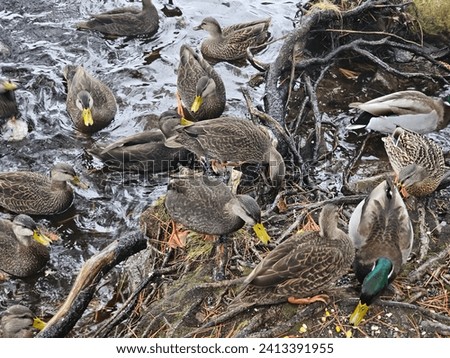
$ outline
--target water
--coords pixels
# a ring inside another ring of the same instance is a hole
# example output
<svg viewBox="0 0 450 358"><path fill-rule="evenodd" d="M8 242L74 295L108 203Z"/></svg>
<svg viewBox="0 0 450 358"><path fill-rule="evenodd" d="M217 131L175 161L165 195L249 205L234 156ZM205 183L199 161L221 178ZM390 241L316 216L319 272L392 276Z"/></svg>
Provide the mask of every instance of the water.
<svg viewBox="0 0 450 358"><path fill-rule="evenodd" d="M0 57L0 76L15 79L21 86L16 92L21 118L27 121L30 131L26 139L18 142L7 142L1 138L0 171L27 170L47 173L54 162L69 162L90 186L88 190L75 189L75 204L65 213L51 218L38 218L39 223L58 233L62 239L51 246L51 259L45 271L29 279L12 279L0 284L0 302L1 308L16 303L28 304L38 315L51 316L65 299L83 263L106 246L113 240L138 229L139 214L156 198L164 192L166 179L104 171L102 163L86 152L95 142L108 142L140 131L145 123L142 118L148 115L158 115L176 104L176 71L178 64L180 44L187 43L194 47L198 47L206 32L192 30L205 16L215 16L223 26L272 16L271 34L278 39L293 29L293 19L296 8L294 1L254 1L246 2L228 1L176 1L173 6L162 0L154 1L160 16L160 29L153 38L131 38L106 39L100 34L74 30L74 24L90 15L122 6L131 6L127 1L52 0L41 1L13 0L0 2L0 41L10 47L10 56ZM113 123L103 130L89 137L75 132L65 107L66 91L62 71L66 64L83 64L90 72L108 84L116 95L119 111ZM249 65L238 66L227 63L218 63L215 67L223 79L227 90L227 104L225 114L246 115L247 109L239 88L247 82L258 71ZM259 59L268 63L275 57L281 45L281 41L260 52ZM261 103L264 88L261 86L251 90L255 103ZM107 301L111 292L106 285L101 291ZM13 218L10 213L2 211L0 217ZM140 1L135 1L132 5L140 7Z"/></svg>

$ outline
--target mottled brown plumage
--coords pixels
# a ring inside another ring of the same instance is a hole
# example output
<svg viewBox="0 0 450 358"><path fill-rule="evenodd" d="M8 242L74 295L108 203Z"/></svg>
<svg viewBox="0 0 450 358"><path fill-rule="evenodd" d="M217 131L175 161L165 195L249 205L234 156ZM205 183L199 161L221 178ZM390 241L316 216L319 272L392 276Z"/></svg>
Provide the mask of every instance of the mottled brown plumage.
<svg viewBox="0 0 450 358"><path fill-rule="evenodd" d="M177 130L177 134L166 141L166 145L170 147L183 147L193 152L198 156L232 163L258 163L269 164L269 175L272 182L277 186L281 185L284 179L285 171L285 164L283 158L273 145L271 137L268 131L265 127L257 125L248 120L230 117L221 117L195 123L187 126L180 126Z"/></svg>
<svg viewBox="0 0 450 358"><path fill-rule="evenodd" d="M354 247L349 237L337 227L338 221L338 214L337 207L333 205L327 205L322 209L319 220L320 231L307 231L295 234L280 244L263 259L244 281L243 289L249 285L264 289L270 288L272 294L286 298L291 296L300 297L307 297L328 291L339 278L349 271L354 258Z"/></svg>
<svg viewBox="0 0 450 358"><path fill-rule="evenodd" d="M45 266L49 259L49 251L47 247L49 239L44 244L34 237L36 235L40 236L39 231L33 219L26 215L20 214L12 222L4 219L0 219L0 269L10 275L20 277L27 277L36 274Z"/></svg>
<svg viewBox="0 0 450 358"><path fill-rule="evenodd" d="M21 305L13 305L3 312L2 317L0 323L0 329L2 333L2 338L32 338L39 330L35 328L37 319L35 315L28 307Z"/></svg>
<svg viewBox="0 0 450 358"><path fill-rule="evenodd" d="M78 186L83 185L79 181L73 168L69 164L59 163L52 168L50 178L44 174L26 171L6 172L0 173L0 206L13 212L31 215L51 215L63 212L71 206L73 199L73 189L66 183L69 181Z"/></svg>
<svg viewBox="0 0 450 358"><path fill-rule="evenodd" d="M106 127L115 117L117 110L117 103L114 95L107 85L87 72L82 66L75 66L69 65L64 70L64 75L67 82L67 97L66 101L67 111L71 118L77 130L84 133L92 133L100 130ZM91 121L87 120L88 115Z"/></svg>
<svg viewBox="0 0 450 358"><path fill-rule="evenodd" d="M169 170L175 168L180 163L185 163L188 159L188 151L182 148L169 148L165 146L165 141L167 137L174 134L174 128L180 124L180 118L176 112L171 111L167 111L160 116L159 123L159 129L155 128L143 131L120 139L106 146L100 146L93 148L90 152L99 157L110 167L131 170L141 170L146 172L157 173Z"/></svg>
<svg viewBox="0 0 450 358"><path fill-rule="evenodd" d="M157 11L151 0L142 0L142 9L131 7L120 8L92 16L88 21L79 23L75 26L79 29L93 30L97 31L109 36L129 36L146 35L150 36L156 33L159 27L159 19Z"/></svg>
<svg viewBox="0 0 450 358"><path fill-rule="evenodd" d="M369 306L395 278L401 270L402 264L406 263L412 249L414 233L407 209L399 192L390 180L385 180L372 190L369 196L359 203L352 215L349 224L349 235L352 240L357 251L354 264L354 270L358 279L362 284L361 300L351 319L351 323L357 325L362 319Z"/></svg>
<svg viewBox="0 0 450 358"><path fill-rule="evenodd" d="M220 60L236 60L248 57L246 53L248 47L254 47L262 44L269 38L268 28L272 19L266 19L258 20L246 23L235 24L222 29L217 20L211 17L204 18L202 23L193 29L198 30L203 29L209 33L209 37L204 40L201 44L201 51L204 56L209 59Z"/></svg>
<svg viewBox="0 0 450 358"><path fill-rule="evenodd" d="M177 75L177 90L182 102L184 109L188 111L191 118L197 121L207 119L219 117L224 111L226 99L226 94L224 85L222 80L214 68L190 47L186 45L182 45L180 49L180 60ZM192 108L196 97L201 98L202 102L198 110Z"/></svg>
<svg viewBox="0 0 450 358"><path fill-rule="evenodd" d="M171 179L168 186L168 191L165 200L165 205L170 216L177 223L181 224L186 228L199 233L213 235L228 235L238 230L244 226L247 221L251 226L261 222L261 211L259 206L253 198L247 195L234 195L231 191L221 180L204 176L191 176L186 178Z"/></svg>
<svg viewBox="0 0 450 358"><path fill-rule="evenodd" d="M408 194L419 197L428 195L435 191L440 183L445 172L445 163L442 148L432 140L420 134L398 127L391 136L382 138L391 165L398 178L398 182L405 189Z"/></svg>

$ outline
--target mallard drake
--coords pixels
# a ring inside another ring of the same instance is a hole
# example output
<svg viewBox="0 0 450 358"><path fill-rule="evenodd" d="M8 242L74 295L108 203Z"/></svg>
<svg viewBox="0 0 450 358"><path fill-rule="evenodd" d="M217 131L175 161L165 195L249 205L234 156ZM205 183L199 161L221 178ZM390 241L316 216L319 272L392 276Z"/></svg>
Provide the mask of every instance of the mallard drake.
<svg viewBox="0 0 450 358"><path fill-rule="evenodd" d="M27 307L22 305L13 305L3 312L0 323L3 338L30 338L34 337L35 333L43 329L46 324L41 319L37 318L35 314Z"/></svg>
<svg viewBox="0 0 450 358"><path fill-rule="evenodd" d="M12 222L4 219L0 219L0 269L10 275L18 277L27 277L35 274L45 266L49 259L49 251L47 247L50 244L51 240L40 232L34 220L31 217L21 214L16 216Z"/></svg>
<svg viewBox="0 0 450 358"><path fill-rule="evenodd" d="M106 35L114 37L123 36L129 36L146 35L150 36L156 33L159 27L159 19L157 10L150 0L142 0L142 9L131 7L120 8L96 15L92 15L88 21L75 24L78 29L92 30L100 32Z"/></svg>
<svg viewBox="0 0 450 358"><path fill-rule="evenodd" d="M168 190L165 199L165 206L169 214L175 223L182 224L185 228L199 233L211 235L228 235L242 228L246 223L252 226L256 234L263 242L267 243L269 238L261 222L261 210L255 199L248 195L234 195L228 186L218 179L206 176L190 176L183 178L177 178L171 179L168 185Z"/></svg>
<svg viewBox="0 0 450 358"><path fill-rule="evenodd" d="M182 164L188 160L188 151L182 148L173 149L165 146L165 142L166 138L174 134L174 128L180 124L180 118L176 112L172 111L167 111L162 113L159 119L159 129L145 130L139 133L122 138L104 147L100 146L89 151L99 157L110 167L133 170L141 170L154 173L163 172L176 167L179 163Z"/></svg>
<svg viewBox="0 0 450 358"><path fill-rule="evenodd" d="M223 162L238 163L260 163L269 164L269 175L272 183L277 186L281 185L284 179L285 173L285 164L282 156L276 149L272 142L271 135L265 127L255 124L248 120L231 117L222 117L218 118L206 120L177 128L177 134L171 137L166 140L166 146L173 148L183 147L193 152L199 157L204 157L208 160L213 159L219 160Z"/></svg>
<svg viewBox="0 0 450 358"><path fill-rule="evenodd" d="M356 102L349 105L352 108L357 108L365 112L361 116L354 120L348 128L353 129L365 128L387 134L392 133L396 127L400 127L423 134L441 129L447 126L450 120L450 96L445 100L432 98L418 91L408 90L410 91L401 91L373 99L364 103Z"/></svg>
<svg viewBox="0 0 450 358"><path fill-rule="evenodd" d="M391 136L382 138L391 165L397 177L398 182L407 194L419 197L428 195L435 191L442 179L445 172L445 163L442 148L432 140L420 134L398 127L394 131Z"/></svg>
<svg viewBox="0 0 450 358"><path fill-rule="evenodd" d="M223 112L225 107L226 97L225 87L222 80L214 68L190 47L184 44L180 48L180 61L177 76L177 89L178 95L181 100L183 108L188 111L190 118L194 120L201 120L219 117Z"/></svg>
<svg viewBox="0 0 450 358"><path fill-rule="evenodd" d="M268 28L271 22L271 18L259 20L246 23L235 24L222 29L217 20L212 17L205 17L199 26L194 27L194 30L204 30L209 33L209 37L204 40L201 44L201 51L204 56L209 59L230 61L242 59L247 57L247 48L257 46L263 44L269 37Z"/></svg>
<svg viewBox="0 0 450 358"><path fill-rule="evenodd" d="M6 172L0 173L0 206L15 213L33 215L51 215L63 212L71 206L73 199L73 189L66 183L69 182L84 189L87 186L81 182L77 176L72 166L64 163L57 163L51 170L51 174L50 178L40 173L26 171Z"/></svg>
<svg viewBox="0 0 450 358"><path fill-rule="evenodd" d="M107 85L91 75L81 66L75 66L69 65L64 70L64 76L67 82L67 98L66 102L67 110L76 128L83 133L92 133L104 128L114 119L117 111L117 103L114 95Z"/></svg>
<svg viewBox="0 0 450 358"><path fill-rule="evenodd" d="M18 108L16 99L15 94L15 90L17 89L17 85L10 81L3 78L0 82L0 119L8 119L14 117L18 114Z"/></svg>
<svg viewBox="0 0 450 358"><path fill-rule="evenodd" d="M305 298L318 294L322 291L326 291L342 276L350 270L354 257L355 251L352 243L348 235L338 228L338 211L336 206L329 204L323 207L319 217L320 231L303 231L292 236L280 244L265 257L246 278L243 284L243 289L249 285L259 288L269 288L278 296L286 297L290 303L301 304L309 303L319 300L324 300L324 295L319 295L312 298Z"/></svg>
<svg viewBox="0 0 450 358"><path fill-rule="evenodd" d="M372 190L369 196L358 204L349 221L349 235L353 242L356 249L355 261L353 266L357 278L362 284L360 299L359 303L350 317L350 323L358 325L364 317L369 307L372 303L397 276L400 272L403 264L407 261L412 249L414 233L407 209L399 192L390 180L385 180Z"/></svg>

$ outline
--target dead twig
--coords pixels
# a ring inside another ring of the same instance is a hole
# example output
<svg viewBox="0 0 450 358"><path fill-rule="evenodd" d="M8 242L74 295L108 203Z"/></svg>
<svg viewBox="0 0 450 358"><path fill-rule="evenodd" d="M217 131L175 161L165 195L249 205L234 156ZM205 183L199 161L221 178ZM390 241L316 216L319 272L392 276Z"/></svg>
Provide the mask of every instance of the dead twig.
<svg viewBox="0 0 450 358"><path fill-rule="evenodd" d="M429 259L415 270L409 273L408 278L410 280L414 282L420 280L427 271L432 265L448 256L450 256L450 245L446 245L448 246L437 255Z"/></svg>

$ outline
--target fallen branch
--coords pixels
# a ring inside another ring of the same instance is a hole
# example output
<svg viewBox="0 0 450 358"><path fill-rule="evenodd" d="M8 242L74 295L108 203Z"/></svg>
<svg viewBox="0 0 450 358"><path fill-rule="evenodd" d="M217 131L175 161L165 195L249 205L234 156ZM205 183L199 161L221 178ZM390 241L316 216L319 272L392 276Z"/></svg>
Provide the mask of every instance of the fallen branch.
<svg viewBox="0 0 450 358"><path fill-rule="evenodd" d="M450 256L450 245L446 245L448 246L437 255L429 259L419 267L415 270L409 273L408 277L409 279L410 280L414 282L420 280L427 271L432 265L448 256Z"/></svg>
<svg viewBox="0 0 450 358"><path fill-rule="evenodd" d="M58 311L46 325L44 329L37 335L38 338L65 337L75 325L80 318L87 307L93 296L97 285L100 281L112 268L132 255L146 248L147 241L142 233L136 233L130 236L127 236L113 242L100 252L85 262L66 300Z"/></svg>

